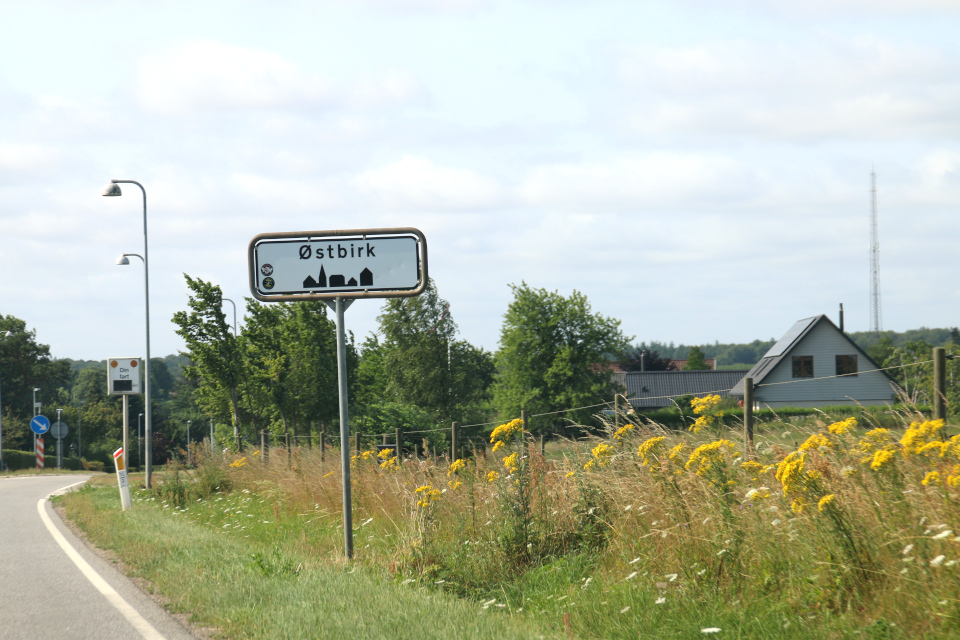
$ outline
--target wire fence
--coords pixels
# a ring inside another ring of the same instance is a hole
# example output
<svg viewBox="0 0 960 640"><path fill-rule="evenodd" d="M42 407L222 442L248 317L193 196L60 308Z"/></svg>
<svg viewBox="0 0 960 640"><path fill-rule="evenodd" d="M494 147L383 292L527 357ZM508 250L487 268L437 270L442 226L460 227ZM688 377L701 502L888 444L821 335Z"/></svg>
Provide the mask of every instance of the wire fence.
<svg viewBox="0 0 960 640"><path fill-rule="evenodd" d="M807 377L784 381L755 384L754 389L765 387L793 384L847 377L855 377L862 374L889 371L921 366L932 363L933 359L860 371L853 373L814 377ZM528 415L528 418L533 418L570 413L603 407L616 407L615 402L608 401L599 403ZM451 433L453 426L448 427L439 427L431 429L401 430L403 436L421 435L444 432ZM638 399L649 400L674 400L691 395L690 393L626 398L627 402ZM490 422L462 425L458 425L460 430L491 426L501 424L504 420L495 420ZM396 431L391 432L360 434L363 439L378 438L396 438ZM289 435L290 439L295 441L307 439L311 443L317 441L317 435ZM710 391L701 391L696 395L717 395L731 392L729 388ZM283 436L271 435L271 439L275 441Z"/></svg>

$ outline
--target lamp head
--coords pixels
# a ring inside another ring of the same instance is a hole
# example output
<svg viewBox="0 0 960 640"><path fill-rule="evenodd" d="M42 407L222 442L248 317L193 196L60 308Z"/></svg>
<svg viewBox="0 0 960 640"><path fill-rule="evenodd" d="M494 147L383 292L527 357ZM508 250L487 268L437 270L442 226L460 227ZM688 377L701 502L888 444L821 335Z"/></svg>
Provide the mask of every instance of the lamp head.
<svg viewBox="0 0 960 640"><path fill-rule="evenodd" d="M112 182L103 188L102 196L121 196L122 192L118 184Z"/></svg>
<svg viewBox="0 0 960 640"><path fill-rule="evenodd" d="M130 264L129 260L125 254L123 255L122 255L116 259L116 265L128 265Z"/></svg>

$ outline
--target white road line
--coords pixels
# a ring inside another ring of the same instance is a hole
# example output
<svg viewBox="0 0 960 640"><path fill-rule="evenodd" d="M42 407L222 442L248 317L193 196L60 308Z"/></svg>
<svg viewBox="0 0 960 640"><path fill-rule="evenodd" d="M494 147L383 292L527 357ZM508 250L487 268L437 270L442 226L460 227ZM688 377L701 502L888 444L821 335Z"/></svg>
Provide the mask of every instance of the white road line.
<svg viewBox="0 0 960 640"><path fill-rule="evenodd" d="M45 512L44 504L49 496L38 501L37 506L41 519L55 540L85 576L106 598L136 629L145 640L166 640L164 636L160 633L145 619L90 566L58 530ZM83 482L80 482L60 490L61 492Z"/></svg>

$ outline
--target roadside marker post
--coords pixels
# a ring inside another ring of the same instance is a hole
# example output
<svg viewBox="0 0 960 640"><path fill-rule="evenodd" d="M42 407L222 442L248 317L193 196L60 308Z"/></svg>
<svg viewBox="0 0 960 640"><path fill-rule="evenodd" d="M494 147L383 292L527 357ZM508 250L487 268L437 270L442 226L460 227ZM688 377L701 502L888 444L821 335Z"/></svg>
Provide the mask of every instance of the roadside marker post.
<svg viewBox="0 0 960 640"><path fill-rule="evenodd" d="M132 503L128 480L128 474L125 462L125 453L122 447L113 453L115 463L121 500L122 510L128 510L132 507Z"/></svg>
<svg viewBox="0 0 960 640"><path fill-rule="evenodd" d="M30 422L30 427L35 435L36 465L38 469L44 469L44 464L43 435L49 431L50 427L50 423L49 419L42 415L37 414ZM39 404L35 402L35 406Z"/></svg>
<svg viewBox="0 0 960 640"><path fill-rule="evenodd" d="M264 302L324 301L336 315L337 364L338 376L345 557L349 560L353 557L352 505L350 467L350 442L344 313L356 299L371 298L410 297L420 295L429 284L426 238L418 229L407 227L397 228L273 233L260 234L251 239L248 249L249 285L254 298Z"/></svg>

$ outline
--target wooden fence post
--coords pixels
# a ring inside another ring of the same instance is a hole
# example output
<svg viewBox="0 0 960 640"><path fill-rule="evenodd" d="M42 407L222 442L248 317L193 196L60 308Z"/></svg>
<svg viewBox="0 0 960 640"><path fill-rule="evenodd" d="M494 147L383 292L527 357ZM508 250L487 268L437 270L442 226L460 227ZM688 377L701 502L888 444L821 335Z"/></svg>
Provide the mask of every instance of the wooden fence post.
<svg viewBox="0 0 960 640"><path fill-rule="evenodd" d="M290 434L285 432L285 440L286 450L288 462L288 468L292 466L292 461L291 457L292 453L290 438Z"/></svg>
<svg viewBox="0 0 960 640"><path fill-rule="evenodd" d="M459 426L457 422L452 422L451 433L451 451L450 455L451 459L451 463L455 461L459 458L460 448L460 439Z"/></svg>
<svg viewBox="0 0 960 640"><path fill-rule="evenodd" d="M238 454L242 453L242 438L240 434L238 433L236 437L237 450Z"/></svg>
<svg viewBox="0 0 960 640"><path fill-rule="evenodd" d="M946 349L942 347L936 347L933 349L934 401L934 419L946 420Z"/></svg>
<svg viewBox="0 0 960 640"><path fill-rule="evenodd" d="M262 461L265 465L268 461L269 457L269 438L267 430L261 430L261 455Z"/></svg>
<svg viewBox="0 0 960 640"><path fill-rule="evenodd" d="M359 432L354 435L356 453L358 456L361 452L362 446L360 433Z"/></svg>
<svg viewBox="0 0 960 640"><path fill-rule="evenodd" d="M614 424L615 430L619 430L620 426L620 394L616 394L614 400Z"/></svg>
<svg viewBox="0 0 960 640"><path fill-rule="evenodd" d="M749 459L753 459L754 455L753 409L754 401L754 389L752 376L744 378L744 404L743 408L744 428L744 440L745 456Z"/></svg>
<svg viewBox="0 0 960 640"><path fill-rule="evenodd" d="M325 453L326 445L325 438L326 434L325 425L321 425L321 429L318 435L318 445L320 449L320 456L321 466L324 462L325 458Z"/></svg>
<svg viewBox="0 0 960 640"><path fill-rule="evenodd" d="M402 460L403 432L402 428L397 427L395 431L396 443L396 454L398 465Z"/></svg>
<svg viewBox="0 0 960 640"><path fill-rule="evenodd" d="M521 410L521 419L523 423L523 430L521 431L521 435L525 431L530 431L529 416L527 410ZM525 447L525 442L524 445Z"/></svg>

